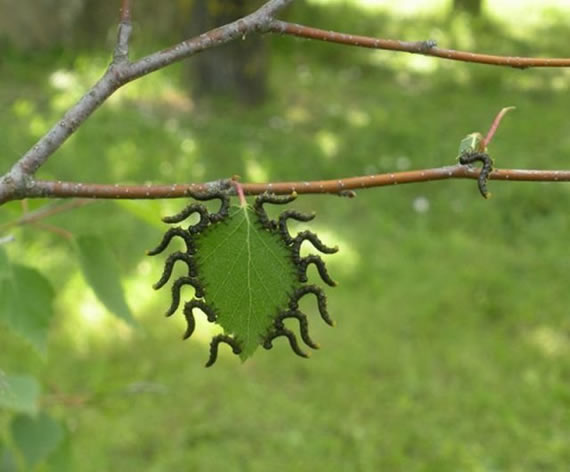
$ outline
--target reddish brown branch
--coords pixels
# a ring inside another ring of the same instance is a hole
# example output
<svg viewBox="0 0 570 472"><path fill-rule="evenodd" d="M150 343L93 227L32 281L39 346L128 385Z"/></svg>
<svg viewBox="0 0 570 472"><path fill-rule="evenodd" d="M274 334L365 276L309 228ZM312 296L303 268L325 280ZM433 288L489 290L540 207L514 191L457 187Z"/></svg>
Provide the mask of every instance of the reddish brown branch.
<svg viewBox="0 0 570 472"><path fill-rule="evenodd" d="M500 56L467 52L448 49L438 48L433 40L411 42L362 36L329 31L297 24L275 20L270 23L269 31L283 34L335 43L368 48L414 53L451 60L500 66L507 66L522 69L532 67L570 67L570 58L543 58Z"/></svg>
<svg viewBox="0 0 570 472"><path fill-rule="evenodd" d="M448 179L478 179L479 170L464 165L455 165L438 168L424 169L405 172L398 172L320 181L300 181L260 183L244 183L240 185L246 195L256 195L267 191L276 194L289 194L293 192L300 194L344 194L348 191L399 184L414 183ZM188 197L190 193L215 193L222 190L235 195L237 189L230 178L213 182L165 185L113 185L52 181L37 181L29 187L26 195L5 200L0 202L21 198L77 198L100 199L160 199ZM513 169L495 169L488 178L492 180L570 182L570 170L535 170Z"/></svg>
<svg viewBox="0 0 570 472"><path fill-rule="evenodd" d="M41 222L35 222L31 224L41 230L47 231L63 238L69 241L73 239L73 233L70 232L62 228L58 227L54 225L48 224Z"/></svg>
<svg viewBox="0 0 570 472"><path fill-rule="evenodd" d="M242 183L243 191L249 195L255 195L267 191L278 194L288 194L294 191L300 194L319 193L326 193L337 194L344 191L411 183L423 182L448 179L477 179L479 175L479 170L466 166L456 165L437 168L362 176L334 180L269 183L253 184ZM541 170L506 169L496 169L490 174L489 179L494 180L570 182L570 171L560 170L547 171Z"/></svg>
<svg viewBox="0 0 570 472"><path fill-rule="evenodd" d="M121 0L120 18L120 22L123 23L130 23L131 21L131 15L130 0Z"/></svg>

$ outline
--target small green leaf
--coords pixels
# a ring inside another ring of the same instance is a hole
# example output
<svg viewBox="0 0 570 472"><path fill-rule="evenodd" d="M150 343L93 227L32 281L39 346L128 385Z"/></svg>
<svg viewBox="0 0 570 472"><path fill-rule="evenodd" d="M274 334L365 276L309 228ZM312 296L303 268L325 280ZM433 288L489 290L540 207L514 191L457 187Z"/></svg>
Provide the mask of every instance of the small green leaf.
<svg viewBox="0 0 570 472"><path fill-rule="evenodd" d="M232 206L229 217L221 223L210 227L197 236L196 241L197 252L196 257L197 268L206 293L206 299L214 308L218 316L218 322L227 333L233 333L240 342L242 350L240 357L244 360L255 351L281 309L287 307L289 296L298 285L297 272L290 253L285 244L278 235L270 233L257 223L257 214L249 207L244 208Z"/></svg>
<svg viewBox="0 0 570 472"><path fill-rule="evenodd" d="M13 418L11 426L11 433L14 444L25 460L28 466L33 467L46 459L57 450L64 438L64 430L60 424L53 419L46 413L42 412L34 418L26 415L19 415Z"/></svg>
<svg viewBox="0 0 570 472"><path fill-rule="evenodd" d="M107 244L102 238L92 235L79 236L76 240L81 268L85 279L92 288L98 298L104 304L107 309L118 317L132 324L134 323L134 319L125 298L119 275L120 270L119 265Z"/></svg>
<svg viewBox="0 0 570 472"><path fill-rule="evenodd" d="M463 154L475 152L485 152L485 148L484 139L481 133L476 132L468 135L460 142L458 153L458 157L461 157Z"/></svg>
<svg viewBox="0 0 570 472"><path fill-rule="evenodd" d="M38 410L38 402L40 391L40 385L34 377L27 375L5 375L0 373L0 408L4 408L15 412L32 414L36 414Z"/></svg>
<svg viewBox="0 0 570 472"><path fill-rule="evenodd" d="M48 326L53 315L52 304L54 292L48 280L40 273L34 269L24 266L11 264L5 254L0 250L0 321L4 321L8 326L31 343L41 352L45 354Z"/></svg>

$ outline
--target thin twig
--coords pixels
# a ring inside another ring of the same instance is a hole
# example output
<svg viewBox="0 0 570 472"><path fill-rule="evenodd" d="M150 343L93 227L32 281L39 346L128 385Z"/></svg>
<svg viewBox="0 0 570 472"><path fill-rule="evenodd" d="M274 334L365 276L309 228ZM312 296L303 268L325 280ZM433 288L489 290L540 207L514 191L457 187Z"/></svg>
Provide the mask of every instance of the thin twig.
<svg viewBox="0 0 570 472"><path fill-rule="evenodd" d="M38 228L52 233L64 238L69 241L73 239L73 234L65 229L50 224L39 222L34 222L33 225Z"/></svg>
<svg viewBox="0 0 570 472"><path fill-rule="evenodd" d="M495 118L487 134L483 140L483 148L486 149L493 137L502 119L508 111L516 109L515 105L502 108Z"/></svg>
<svg viewBox="0 0 570 472"><path fill-rule="evenodd" d="M507 66L522 69L533 67L570 67L570 58L546 58L503 56L483 54L439 48L433 40L411 42L355 35L325 30L277 20L273 20L269 26L269 31L277 33L341 44L376 49L380 49L426 55L450 60L499 66Z"/></svg>
<svg viewBox="0 0 570 472"><path fill-rule="evenodd" d="M116 46L114 51L113 64L128 63L129 47L129 41L132 30L131 17L130 0L121 0L120 20L118 29Z"/></svg>
<svg viewBox="0 0 570 472"><path fill-rule="evenodd" d="M131 13L130 0L121 0L120 18L120 22L129 23L131 22Z"/></svg>
<svg viewBox="0 0 570 472"><path fill-rule="evenodd" d="M76 199L72 200L63 202L65 203L53 202L45 205L32 212L25 212L22 216L15 220L0 225L0 230L4 230L10 227L35 223L51 216L93 203L93 200L83 199Z"/></svg>
<svg viewBox="0 0 570 472"><path fill-rule="evenodd" d="M468 166L455 165L443 167L336 179L316 181L301 181L254 183L245 183L239 184L246 195L256 195L267 191L276 194L289 194L293 192L300 194L343 194L348 191L401 184L423 182L448 179L478 179L480 171ZM35 181L26 194L26 198L68 198L101 199L164 199L188 197L192 193L208 194L222 191L236 195L235 186L232 179L224 179L212 182L164 185L115 185L53 181ZM570 170L495 169L489 176L489 180L570 182Z"/></svg>

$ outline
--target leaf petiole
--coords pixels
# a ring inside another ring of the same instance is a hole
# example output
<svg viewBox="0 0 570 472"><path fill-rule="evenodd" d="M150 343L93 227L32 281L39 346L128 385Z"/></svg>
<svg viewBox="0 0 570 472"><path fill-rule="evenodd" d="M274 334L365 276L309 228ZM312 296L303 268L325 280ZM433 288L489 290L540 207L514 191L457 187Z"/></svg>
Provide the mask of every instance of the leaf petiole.
<svg viewBox="0 0 570 472"><path fill-rule="evenodd" d="M231 181L235 188L236 188L236 192L237 192L241 207L244 208L247 206L247 202L245 198L245 196L242 185L238 181L236 176L234 176Z"/></svg>
<svg viewBox="0 0 570 472"><path fill-rule="evenodd" d="M515 106L510 106L502 108L495 118L486 136L483 141L484 150L486 149L493 137L502 119L507 112L516 108Z"/></svg>

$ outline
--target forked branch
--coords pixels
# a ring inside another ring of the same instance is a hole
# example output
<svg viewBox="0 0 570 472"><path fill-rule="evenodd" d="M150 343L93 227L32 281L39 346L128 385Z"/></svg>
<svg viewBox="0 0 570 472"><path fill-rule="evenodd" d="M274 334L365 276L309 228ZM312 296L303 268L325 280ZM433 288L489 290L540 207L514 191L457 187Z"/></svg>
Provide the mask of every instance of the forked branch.
<svg viewBox="0 0 570 472"><path fill-rule="evenodd" d="M128 59L128 46L131 30L131 4L129 0L121 0L121 11L117 42L115 48L113 60L102 77L81 99L66 112L60 121L56 124L16 162L9 172L0 178L0 203L13 198L24 198L28 189L34 186L33 175L49 158L106 99L122 86L129 82L202 51L218 46L252 33L265 31L277 12L292 2L292 0L270 0L252 14L161 51L155 53L133 62Z"/></svg>
<svg viewBox="0 0 570 472"><path fill-rule="evenodd" d="M0 178L0 204L17 199L42 197L55 198L81 197L86 198L174 198L187 196L189 191L209 194L222 190L232 193L231 180L227 179L209 183L140 186L96 184L35 180L34 174L49 158L87 119L95 110L119 88L129 82L200 52L255 33L278 33L348 45L413 53L453 60L519 68L536 67L570 67L570 58L527 58L481 54L438 48L432 40L412 42L368 37L323 30L276 20L275 15L294 0L269 0L259 9L247 16L132 62L129 59L129 43L131 32L131 0L120 0L121 9L117 40L112 61L105 73L81 99L67 111L59 121ZM241 185L248 196L269 191L279 194L296 193L343 193L358 189L388 185L454 178L478 178L478 171L462 166L450 166L441 168L312 182L285 182L250 184ZM490 179L536 181L569 181L569 171L497 169L490 175Z"/></svg>

